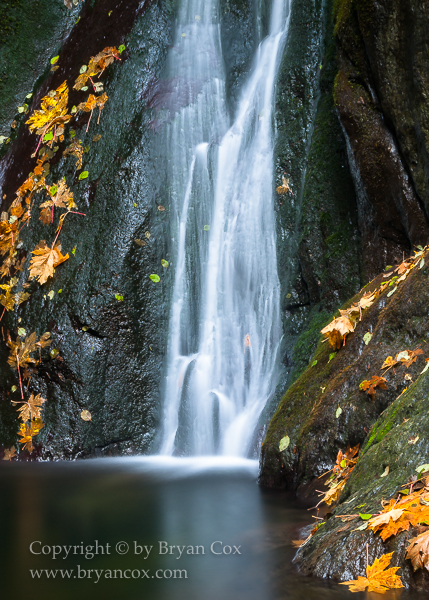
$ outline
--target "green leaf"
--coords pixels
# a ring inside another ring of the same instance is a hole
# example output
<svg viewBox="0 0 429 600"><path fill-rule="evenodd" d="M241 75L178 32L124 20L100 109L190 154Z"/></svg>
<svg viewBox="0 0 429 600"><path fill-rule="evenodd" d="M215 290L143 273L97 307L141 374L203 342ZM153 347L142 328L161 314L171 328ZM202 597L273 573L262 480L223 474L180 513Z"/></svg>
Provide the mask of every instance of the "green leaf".
<svg viewBox="0 0 429 600"><path fill-rule="evenodd" d="M20 327L19 329L18 327L18 336L23 337L24 337L26 336L26 332L25 328Z"/></svg>
<svg viewBox="0 0 429 600"><path fill-rule="evenodd" d="M79 73L82 74L86 72L88 67L86 66L88 65L84 65L80 68Z"/></svg>
<svg viewBox="0 0 429 600"><path fill-rule="evenodd" d="M338 407L336 411L336 418L340 418L338 417L342 414L342 410L341 407ZM343 462L345 462L344 460Z"/></svg>
<svg viewBox="0 0 429 600"><path fill-rule="evenodd" d="M386 266L385 269L386 271L392 268L394 268L390 265Z"/></svg>
<svg viewBox="0 0 429 600"><path fill-rule="evenodd" d="M210 230L210 226L208 225L204 225L204 228L203 226L204 231L208 231Z"/></svg>
<svg viewBox="0 0 429 600"><path fill-rule="evenodd" d="M288 447L290 443L290 439L289 436L286 435L280 440L279 447L280 452L284 451Z"/></svg>
<svg viewBox="0 0 429 600"><path fill-rule="evenodd" d="M43 141L49 141L53 139L53 132L50 132L48 133L44 136Z"/></svg>
<svg viewBox="0 0 429 600"><path fill-rule="evenodd" d="M17 390L17 386L15 385L14 384L11 388L11 391L14 392Z"/></svg>
<svg viewBox="0 0 429 600"><path fill-rule="evenodd" d="M314 360L311 365L312 367L317 365L318 360L317 362L317 360Z"/></svg>
<svg viewBox="0 0 429 600"><path fill-rule="evenodd" d="M169 265L168 261L164 259L161 260L161 265L165 268L167 268Z"/></svg>
<svg viewBox="0 0 429 600"><path fill-rule="evenodd" d="M71 114L75 114L77 111L77 107L74 105L71 110Z"/></svg>
<svg viewBox="0 0 429 600"><path fill-rule="evenodd" d="M419 269L421 269L425 264L425 260L426 259L422 258L419 265Z"/></svg>
<svg viewBox="0 0 429 600"><path fill-rule="evenodd" d="M341 468L345 469L344 468L346 467L346 463L347 464L345 459L343 459L340 463Z"/></svg>
<svg viewBox="0 0 429 600"><path fill-rule="evenodd" d="M17 108L18 112L19 114L20 112L20 114L24 112L25 110L25 106L21 106Z"/></svg>
<svg viewBox="0 0 429 600"><path fill-rule="evenodd" d="M86 153L88 153L90 149L90 146L88 145L84 147L85 154Z"/></svg>
<svg viewBox="0 0 429 600"><path fill-rule="evenodd" d="M82 331L86 332L88 330L88 326L83 326L82 329Z"/></svg>
<svg viewBox="0 0 429 600"><path fill-rule="evenodd" d="M76 250L76 246L74 246L72 250L72 254L75 255Z"/></svg>
<svg viewBox="0 0 429 600"><path fill-rule="evenodd" d="M50 353L51 358L55 358L59 353L59 350L54 348L54 349L51 350Z"/></svg>
<svg viewBox="0 0 429 600"><path fill-rule="evenodd" d="M372 338L372 334L369 332L367 332L363 337L363 341L367 346Z"/></svg>
<svg viewBox="0 0 429 600"><path fill-rule="evenodd" d="M57 193L58 189L57 185L53 184L55 185L52 185L49 189L50 195L53 196Z"/></svg>
<svg viewBox="0 0 429 600"><path fill-rule="evenodd" d="M81 91L87 91L88 90L88 86L83 86L81 89Z"/></svg>
<svg viewBox="0 0 429 600"><path fill-rule="evenodd" d="M57 293L59 294L62 293L62 289L59 289Z"/></svg>
<svg viewBox="0 0 429 600"><path fill-rule="evenodd" d="M362 507L366 506L366 503L364 503L356 507L356 509L362 508Z"/></svg>
<svg viewBox="0 0 429 600"><path fill-rule="evenodd" d="M371 517L372 519L372 514L365 514L359 513L359 517L360 516L362 520L366 521L370 519Z"/></svg>
<svg viewBox="0 0 429 600"><path fill-rule="evenodd" d="M328 363L328 365L330 361L333 360L337 353L338 352L332 352L334 353L330 353Z"/></svg>
<svg viewBox="0 0 429 600"><path fill-rule="evenodd" d="M429 471L429 464L423 464L421 465L414 470L419 473L423 473L427 471Z"/></svg>
<svg viewBox="0 0 429 600"><path fill-rule="evenodd" d="M156 274L152 274L151 273L150 278L153 282L158 282L160 281L160 277Z"/></svg>
<svg viewBox="0 0 429 600"><path fill-rule="evenodd" d="M69 132L70 138L74 138L76 134L76 131L73 129L72 128Z"/></svg>
<svg viewBox="0 0 429 600"><path fill-rule="evenodd" d="M122 295L115 294L115 297L117 301L123 301L124 299Z"/></svg>
<svg viewBox="0 0 429 600"><path fill-rule="evenodd" d="M79 180L82 180L87 178L89 174L88 171L83 171L79 176Z"/></svg>
<svg viewBox="0 0 429 600"><path fill-rule="evenodd" d="M58 55L54 57L50 60L50 62L52 65L56 63L58 61L59 57L59 55Z"/></svg>
<svg viewBox="0 0 429 600"><path fill-rule="evenodd" d="M118 52L121 53L125 50L125 45L120 45L118 48Z"/></svg>

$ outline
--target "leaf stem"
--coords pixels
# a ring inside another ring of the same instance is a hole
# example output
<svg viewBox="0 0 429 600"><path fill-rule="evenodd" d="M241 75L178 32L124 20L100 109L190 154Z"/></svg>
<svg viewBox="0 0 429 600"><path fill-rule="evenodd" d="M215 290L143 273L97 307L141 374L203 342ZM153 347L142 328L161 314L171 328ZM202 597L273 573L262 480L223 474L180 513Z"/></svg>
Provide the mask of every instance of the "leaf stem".
<svg viewBox="0 0 429 600"><path fill-rule="evenodd" d="M19 378L20 385L21 395L22 400L24 400L23 390L22 385L22 381L20 371L19 363L18 352L16 352L17 367Z"/></svg>

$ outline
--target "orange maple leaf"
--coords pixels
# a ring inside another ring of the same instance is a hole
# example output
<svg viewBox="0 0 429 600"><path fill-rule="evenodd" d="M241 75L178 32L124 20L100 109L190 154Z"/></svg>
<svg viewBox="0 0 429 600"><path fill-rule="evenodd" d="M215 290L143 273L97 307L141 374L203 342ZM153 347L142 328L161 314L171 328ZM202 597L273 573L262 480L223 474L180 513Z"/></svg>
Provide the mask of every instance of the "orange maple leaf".
<svg viewBox="0 0 429 600"><path fill-rule="evenodd" d="M387 568L390 564L393 552L381 556L380 558L376 558L373 564L366 567L366 577L359 576L357 580L352 580L340 583L343 585L348 585L351 592L358 592L365 591L383 594L390 589L399 588L404 587L400 578L396 573L400 567L395 567Z"/></svg>
<svg viewBox="0 0 429 600"><path fill-rule="evenodd" d="M374 376L369 380L364 380L359 386L361 390L366 391L371 397L373 401L376 393L376 388L378 387L381 389L387 389L387 381L384 377Z"/></svg>
<svg viewBox="0 0 429 600"><path fill-rule="evenodd" d="M45 283L48 278L52 277L57 266L69 259L69 255L68 252L65 256L61 254L61 246L59 243L54 247L48 247L43 239L32 252L33 256L30 262L30 279L36 278L41 285Z"/></svg>
<svg viewBox="0 0 429 600"><path fill-rule="evenodd" d="M343 315L333 320L329 325L328 325L320 331L329 341L330 345L335 349L340 349L342 341L345 345L345 338L348 333L355 331L352 323L348 317Z"/></svg>

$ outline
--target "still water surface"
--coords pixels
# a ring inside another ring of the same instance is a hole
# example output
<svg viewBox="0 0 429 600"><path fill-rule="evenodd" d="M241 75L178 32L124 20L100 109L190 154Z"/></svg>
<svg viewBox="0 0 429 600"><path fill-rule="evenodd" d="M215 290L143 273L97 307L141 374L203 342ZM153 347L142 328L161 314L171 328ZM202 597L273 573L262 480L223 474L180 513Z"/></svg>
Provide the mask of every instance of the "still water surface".
<svg viewBox="0 0 429 600"><path fill-rule="evenodd" d="M282 493L265 492L256 485L258 462L242 459L209 458L175 459L163 457L100 459L75 463L35 464L9 463L0 465L0 510L2 526L0 550L1 598L42 600L142 600L269 600L273 599L310 600L356 600L361 595L351 594L345 587L299 576L291 563L294 553L291 540L296 539L299 529L311 522L308 512ZM58 570L55 580L43 573L40 579L32 579L30 570ZM98 540L98 553L91 558L86 546L94 546ZM62 579L59 569L68 571L72 577Z"/></svg>

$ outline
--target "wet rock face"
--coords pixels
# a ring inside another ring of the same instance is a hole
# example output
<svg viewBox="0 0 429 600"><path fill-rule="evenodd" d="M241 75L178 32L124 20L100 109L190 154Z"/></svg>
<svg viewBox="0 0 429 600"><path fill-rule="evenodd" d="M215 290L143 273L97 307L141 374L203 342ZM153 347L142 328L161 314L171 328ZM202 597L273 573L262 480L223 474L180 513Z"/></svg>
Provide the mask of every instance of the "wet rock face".
<svg viewBox="0 0 429 600"><path fill-rule="evenodd" d="M429 450L427 433L429 428L429 376L424 372L408 390L396 399L374 424L363 446L358 463L345 488L338 505L317 533L298 552L295 558L296 565L303 573L341 580L356 579L358 575L364 575L366 566L366 544L369 544L370 563L384 553L395 551L392 566L401 566L399 574L405 587L428 592L429 575L425 569L413 573L410 561L405 559L408 542L418 531L411 529L387 540L384 544L379 535L368 531L355 531L363 522L358 518L345 523L334 516L356 514L360 510L373 515L381 510L381 501L394 497L411 475L416 475L416 467L426 463ZM381 477L387 465L389 469L388 475ZM409 443L417 439L416 443Z"/></svg>
<svg viewBox="0 0 429 600"><path fill-rule="evenodd" d="M62 360L45 355L29 390L47 398L43 413L45 427L35 441L41 441L32 456L50 459L156 452L160 427L164 360L168 338L169 301L175 261L171 253L170 209L161 190L164 160L159 154L158 134L164 125L165 107L175 111L192 98L176 98L174 81L166 79L164 68L177 8L176 0L150 1L101 0L80 4L80 20L75 9L70 13L60 0L47 47L35 49L33 80L23 71L16 71L17 91L33 92L29 110L37 109L43 96L66 80L71 88L81 66L106 46L127 46L120 59L110 66L102 77L109 98L98 125L94 116L86 133L88 114L82 115L70 125L89 151L84 153L83 170L89 171L89 178L79 181L74 158L62 158L62 147L51 161L50 183L64 176L84 217L70 214L60 236L63 251L71 256L43 287L33 282L31 299L18 311L5 314L1 326L15 338L18 326L39 335L51 330L54 349L58 349ZM265 17L258 24L254 0L221 3L221 40L226 58L227 79L233 111L237 93L250 65ZM15 192L34 167L33 153L38 141L23 123L29 115L20 115L0 165L3 209L9 207ZM7 364L7 349L2 341L0 347L0 446L16 445L17 413L10 400L19 400L19 392L10 391L18 378ZM30 226L21 233L27 253L42 239L54 240L55 226L42 226L35 209ZM77 105L85 96L84 92L70 91L69 106ZM59 53L58 70L52 73L49 58ZM92 413L92 422L84 422L79 415L84 408ZM149 274L159 274L161 282L150 281ZM163 258L171 264L167 269L160 264ZM191 93L198 93L198 81ZM28 265L21 280L28 277Z"/></svg>
<svg viewBox="0 0 429 600"><path fill-rule="evenodd" d="M43 447L34 454L47 458L72 458L89 455L147 452L151 446L159 420L161 370L167 335L168 299L168 273L162 274L161 258L165 258L165 224L168 214L157 211L157 167L148 156L148 150L156 133L152 125L155 111L147 109L143 96L155 77L160 77L170 39L172 12L167 3L109 1L85 4L78 24L73 28L59 53L58 70L34 90L34 109L49 89L55 88L66 79L71 87L81 65L107 45L125 44L127 48L103 78L108 99L98 127L94 118L87 132L87 114L71 125L88 150L84 155L83 168L90 173L87 179L79 182L72 158L63 158L60 151L51 162L51 182L66 177L82 216L70 215L60 235L63 251L70 253L70 258L43 287L32 282L31 299L16 313L8 313L1 325L15 336L19 317L27 332L52 331L53 347L59 350L62 360L46 357L30 383L30 390L48 399L44 411L45 427L38 439ZM3 207L12 201L14 192L35 165L30 156L38 141L21 122L17 136L3 162L2 194L6 195ZM16 382L16 374L6 364L7 350L2 342L0 360L0 438L5 446L16 443L17 417L10 399L16 399L10 389ZM42 239L54 239L55 227L42 225L35 210L29 227L22 232L24 248L31 249ZM85 422L79 417L82 409L91 411L93 422ZM71 92L70 105L80 102L84 93ZM158 285L148 278L152 272L164 277ZM55 293L51 300L47 294L51 290ZM100 133L101 140L92 140Z"/></svg>
<svg viewBox="0 0 429 600"><path fill-rule="evenodd" d="M359 223L364 251L363 263L366 277L371 278L403 250L427 242L429 236L427 190L428 155L427 144L428 111L426 98L429 85L428 71L429 63L426 32L429 19L429 9L420 2L402 2L391 0L376 3L371 0L340 0L336 5L336 29L340 70L337 76L334 95L341 122L348 140L349 159L357 190Z"/></svg>
<svg viewBox="0 0 429 600"><path fill-rule="evenodd" d="M361 382L381 373L380 368L387 356L393 356L405 349L412 350L421 344L426 357L426 343L429 338L429 327L426 319L428 295L426 282L429 271L427 267L414 271L396 292L388 298L388 287L374 304L363 313L362 320L337 353L326 343L320 343L313 358L312 363L288 390L271 422L262 448L260 481L262 485L296 489L332 468L339 448L344 450L350 445L362 444L376 419L397 397L408 384L401 369L400 374L390 371L386 374L387 389L378 390L374 400L359 388ZM423 367L421 361L412 365L406 372L414 381ZM280 440L287 435L291 438L289 446L281 452L279 448ZM378 286L382 280L382 275L364 289L371 290ZM373 333L370 342L366 346L363 336L368 332ZM337 415L337 408L341 408L341 414Z"/></svg>

